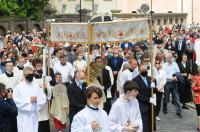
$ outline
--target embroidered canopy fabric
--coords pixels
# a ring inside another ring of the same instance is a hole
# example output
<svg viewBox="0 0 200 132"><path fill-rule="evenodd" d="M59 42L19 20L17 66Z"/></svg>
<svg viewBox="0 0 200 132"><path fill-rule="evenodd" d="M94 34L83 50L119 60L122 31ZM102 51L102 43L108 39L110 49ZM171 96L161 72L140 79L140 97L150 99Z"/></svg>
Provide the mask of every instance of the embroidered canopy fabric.
<svg viewBox="0 0 200 132"><path fill-rule="evenodd" d="M122 21L108 22L88 23L76 23L78 24L72 23L52 23L51 26L51 41L69 42L86 43L89 41L89 34L92 36L91 41L95 43L106 42L113 42L130 40L141 39L148 39L149 37L149 26L147 20L148 19L139 19L137 20L130 20ZM92 26L91 31L89 27L89 26Z"/></svg>

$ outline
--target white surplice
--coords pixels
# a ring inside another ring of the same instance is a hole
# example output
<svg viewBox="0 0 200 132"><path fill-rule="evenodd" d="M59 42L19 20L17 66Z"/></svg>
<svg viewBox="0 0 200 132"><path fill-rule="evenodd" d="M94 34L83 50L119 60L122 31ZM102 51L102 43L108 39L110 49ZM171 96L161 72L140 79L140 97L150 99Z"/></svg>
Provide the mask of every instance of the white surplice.
<svg viewBox="0 0 200 132"><path fill-rule="evenodd" d="M10 88L14 89L14 87L16 87L21 81L19 77L17 76L16 75L14 72L13 77L8 77L5 73L1 75L0 78L0 82L5 84L6 86L6 88Z"/></svg>
<svg viewBox="0 0 200 132"><path fill-rule="evenodd" d="M124 96L124 94L122 94L116 101L112 106L111 110L109 114L109 118L110 132L122 132L122 129L127 125L127 121L131 121L131 123L138 127L137 132L142 132L143 130L142 120L140 111L139 106L138 100L136 98L131 100L132 101L127 101L123 98Z"/></svg>
<svg viewBox="0 0 200 132"><path fill-rule="evenodd" d="M50 85L48 80L46 79L45 78L45 83L47 86L47 96L44 91L43 85L44 81L43 83L43 78L34 78L33 82L40 86L40 89L42 89L41 92L43 92L47 100L49 100L51 99L52 91L52 87ZM38 118L38 121L44 121L49 120L49 114L48 107L48 103L46 100L46 102L43 108L39 110L37 114Z"/></svg>
<svg viewBox="0 0 200 132"><path fill-rule="evenodd" d="M71 126L71 132L106 132L110 132L109 130L108 117L106 113L103 109L99 108L99 110L93 110L87 106L86 107L75 115ZM91 123L94 121L98 121L96 122L100 125L100 129L99 130L95 130L93 131L93 128L92 130Z"/></svg>
<svg viewBox="0 0 200 132"><path fill-rule="evenodd" d="M16 65L13 69L14 76L15 75L20 78L19 79L21 82L23 79L23 70L19 70L19 69Z"/></svg>
<svg viewBox="0 0 200 132"><path fill-rule="evenodd" d="M46 103L46 98L44 94L41 90L43 90L35 83L28 83L25 81L22 82L14 88L13 97L14 100L18 109L17 123L18 131L19 132L38 132L38 123L37 112L44 107L45 101ZM36 96L37 98L37 103L31 103L30 97L32 96Z"/></svg>

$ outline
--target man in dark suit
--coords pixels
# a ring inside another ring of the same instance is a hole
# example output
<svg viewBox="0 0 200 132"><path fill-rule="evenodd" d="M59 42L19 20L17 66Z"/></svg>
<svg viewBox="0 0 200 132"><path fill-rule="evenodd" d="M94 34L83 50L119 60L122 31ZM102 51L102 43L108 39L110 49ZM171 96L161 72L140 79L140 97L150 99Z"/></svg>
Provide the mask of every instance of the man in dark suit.
<svg viewBox="0 0 200 132"><path fill-rule="evenodd" d="M184 85L181 85L181 83L178 83L179 88L178 91L179 89L180 102L183 103L183 107L181 108L186 109L190 109L184 104L192 101L192 100L191 81L190 83L191 77L191 71L192 67L191 62L187 61L188 59L186 54L183 54L182 59L183 60L179 63L178 64L180 71L181 75L182 74L184 78L183 82L184 80Z"/></svg>
<svg viewBox="0 0 200 132"><path fill-rule="evenodd" d="M180 62L181 62L182 58L182 56L185 52L186 48L186 40L182 37L180 36L179 40L175 42L175 51L178 56L177 63Z"/></svg>
<svg viewBox="0 0 200 132"><path fill-rule="evenodd" d="M122 42L120 46L123 50L124 52L125 49L129 49L132 50L133 46L134 45L130 42L127 41L123 43Z"/></svg>
<svg viewBox="0 0 200 132"><path fill-rule="evenodd" d="M85 89L86 91L86 83L84 81L86 78L84 71L77 71L75 74L75 78L71 84L66 88L68 88L67 91L70 105L69 106L69 115L70 123L72 122L74 115L75 115L84 108L85 108L86 104Z"/></svg>
<svg viewBox="0 0 200 132"><path fill-rule="evenodd" d="M139 104L141 114L142 118L143 126L143 132L151 132L152 128L151 121L152 121L151 114L151 104L156 104L156 99L151 97L151 79L148 75L147 77L147 66L143 64L141 64L140 67L140 75L139 75L134 79L132 80L139 84L139 95L138 93L137 97Z"/></svg>
<svg viewBox="0 0 200 132"><path fill-rule="evenodd" d="M123 58L119 56L119 50L118 48L114 48L113 52L113 56L108 60L108 66L110 66L112 70L114 78L114 84L111 89L111 93L113 98L115 98L116 92L116 82L118 74L118 73L120 70L123 63Z"/></svg>
<svg viewBox="0 0 200 132"><path fill-rule="evenodd" d="M108 58L101 59L100 55L99 57L97 57L95 58L95 62L99 64L100 65L102 65L101 73L99 77L97 79L100 83L103 87L104 85L104 91L106 98L106 102L104 104L104 109L107 113L108 114L109 114L111 107L111 99L109 98L107 98L107 91L111 86L111 80L109 72L105 67L106 66L105 63L106 60L104 60Z"/></svg>

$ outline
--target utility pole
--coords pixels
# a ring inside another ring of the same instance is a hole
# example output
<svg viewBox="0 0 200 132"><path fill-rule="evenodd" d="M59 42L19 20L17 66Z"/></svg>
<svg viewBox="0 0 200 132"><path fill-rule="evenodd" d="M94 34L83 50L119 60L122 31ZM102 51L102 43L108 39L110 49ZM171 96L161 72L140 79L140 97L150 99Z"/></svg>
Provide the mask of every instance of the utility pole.
<svg viewBox="0 0 200 132"><path fill-rule="evenodd" d="M82 21L82 11L81 13L82 6L81 8L82 4L82 1L80 0L80 6L79 15L79 19L81 23Z"/></svg>
<svg viewBox="0 0 200 132"><path fill-rule="evenodd" d="M192 0L192 24L194 24L194 1Z"/></svg>
<svg viewBox="0 0 200 132"><path fill-rule="evenodd" d="M181 0L181 13L183 13L183 0Z"/></svg>
<svg viewBox="0 0 200 132"><path fill-rule="evenodd" d="M94 11L95 6L94 8L95 5L93 4L95 4L94 1L95 0L92 0L92 14L94 17L95 12Z"/></svg>

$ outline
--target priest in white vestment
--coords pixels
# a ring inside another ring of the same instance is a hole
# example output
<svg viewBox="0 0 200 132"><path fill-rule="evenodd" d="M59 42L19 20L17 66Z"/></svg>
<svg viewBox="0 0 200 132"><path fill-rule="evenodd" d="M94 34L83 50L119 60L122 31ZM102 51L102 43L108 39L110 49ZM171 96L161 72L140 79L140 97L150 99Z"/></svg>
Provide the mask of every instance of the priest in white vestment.
<svg viewBox="0 0 200 132"><path fill-rule="evenodd" d="M13 62L9 61L7 62L6 62L5 66L6 72L4 74L0 75L0 82L4 83L5 84L7 89L10 88L14 89L14 87L15 87L19 84L21 80L19 78L16 73L13 72L13 66L14 68Z"/></svg>
<svg viewBox="0 0 200 132"><path fill-rule="evenodd" d="M24 81L22 82L14 88L13 94L13 98L15 102L18 109L17 124L18 128L18 132L38 132L38 123L37 112L44 107L46 100L44 93L43 93L41 88L37 84L32 82L33 80L33 69L30 67L25 67L24 70Z"/></svg>
<svg viewBox="0 0 200 132"><path fill-rule="evenodd" d="M86 91L87 105L84 109L79 112L74 116L71 127L71 132L110 132L109 130L109 126L108 117L106 113L103 109L99 107L100 99L102 96L102 91L101 89L97 87L91 86L92 87L88 87Z"/></svg>
<svg viewBox="0 0 200 132"><path fill-rule="evenodd" d="M137 101L136 96L137 96L139 87L137 83L132 81L128 81L124 83L123 87L125 94L120 95L120 96L117 100L113 105L109 114L109 118L110 132L128 132L132 131L141 132L143 131L143 127L141 115L139 107L138 99Z"/></svg>

